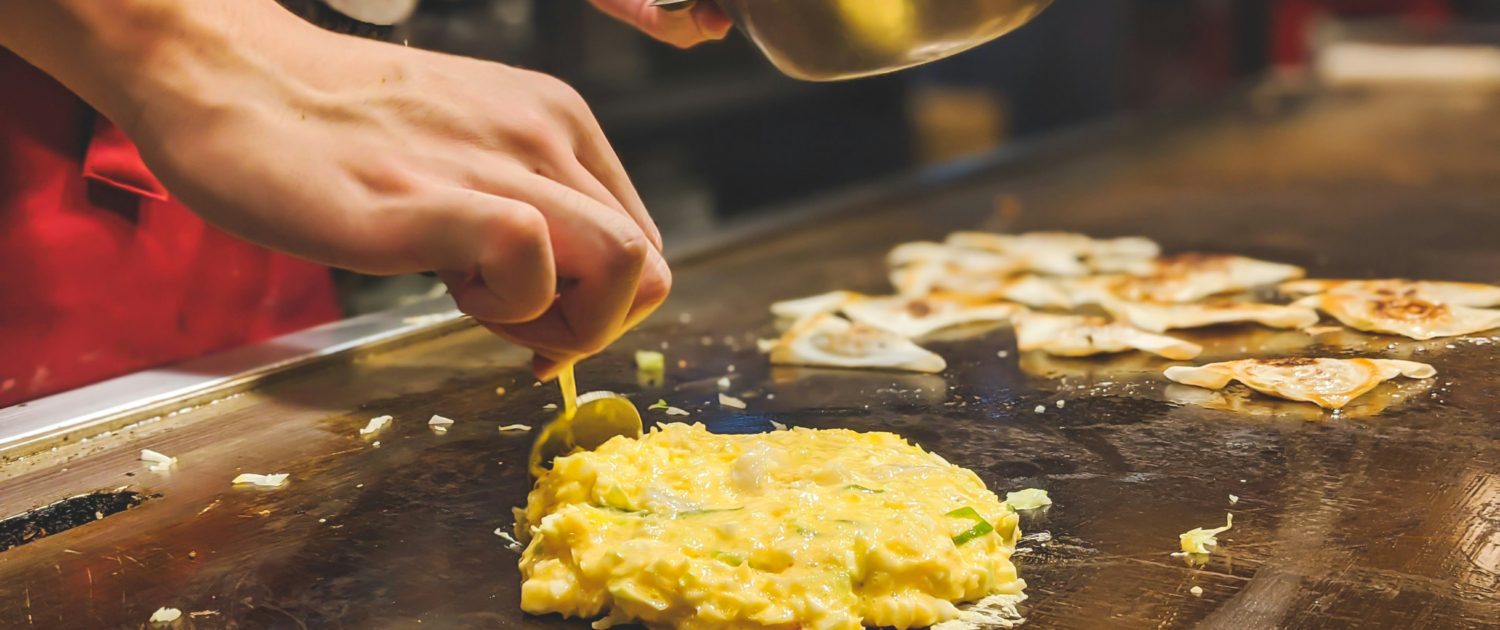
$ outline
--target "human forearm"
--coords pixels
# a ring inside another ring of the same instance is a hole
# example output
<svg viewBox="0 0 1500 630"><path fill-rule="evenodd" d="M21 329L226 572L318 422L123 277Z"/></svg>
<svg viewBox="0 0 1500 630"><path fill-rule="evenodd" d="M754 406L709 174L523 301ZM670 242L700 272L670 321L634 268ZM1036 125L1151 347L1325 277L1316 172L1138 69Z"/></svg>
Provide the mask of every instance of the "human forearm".
<svg viewBox="0 0 1500 630"><path fill-rule="evenodd" d="M0 43L62 82L96 108L128 128L134 124L153 100L150 96L200 91L192 82L213 71L212 66L226 64L230 56L244 53L244 41L264 37L256 32L270 28L293 29L300 26L271 1L198 0L183 2L171 0L59 0L37 1L22 0L0 3ZM242 44L234 48L227 43L237 38Z"/></svg>

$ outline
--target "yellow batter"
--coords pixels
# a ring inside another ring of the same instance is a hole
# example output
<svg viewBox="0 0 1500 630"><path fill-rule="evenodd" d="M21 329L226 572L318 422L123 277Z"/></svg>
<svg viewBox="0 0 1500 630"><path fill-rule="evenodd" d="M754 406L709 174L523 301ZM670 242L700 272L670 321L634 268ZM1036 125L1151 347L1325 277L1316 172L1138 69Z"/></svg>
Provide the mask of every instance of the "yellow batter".
<svg viewBox="0 0 1500 630"><path fill-rule="evenodd" d="M574 367L570 364L560 371L557 377L562 396L564 417L570 418L577 412L577 390L574 371Z"/></svg>
<svg viewBox="0 0 1500 630"><path fill-rule="evenodd" d="M637 439L615 438L597 450L559 458L531 492L525 512L518 510L518 534L530 541L521 560L523 609L534 614L556 613L585 618L607 615L596 627L640 621L653 628L714 629L856 629L866 626L923 627L959 616L954 603L973 601L995 593L1019 593L1024 586L1009 559L1018 535L1017 516L971 472L886 433L799 429L754 435L712 435L700 425L671 424Z"/></svg>

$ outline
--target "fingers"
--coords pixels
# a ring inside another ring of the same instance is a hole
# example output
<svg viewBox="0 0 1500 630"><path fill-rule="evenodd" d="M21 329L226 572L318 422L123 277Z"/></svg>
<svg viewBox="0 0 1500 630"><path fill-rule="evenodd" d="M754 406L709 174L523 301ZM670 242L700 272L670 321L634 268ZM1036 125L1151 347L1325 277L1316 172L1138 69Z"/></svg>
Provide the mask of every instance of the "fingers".
<svg viewBox="0 0 1500 630"><path fill-rule="evenodd" d="M603 131L591 114L579 121L576 152L578 162L622 207L648 237L654 247L660 252L663 246L661 234L628 176L623 165L605 137Z"/></svg>
<svg viewBox="0 0 1500 630"><path fill-rule="evenodd" d="M520 201L469 191L452 191L441 194L440 208L414 213L417 222L401 227L423 251L417 256L426 262L426 267L437 270L453 296L460 310L484 321L503 323L529 321L541 316L551 305L556 292L556 271L546 220L535 207Z"/></svg>
<svg viewBox="0 0 1500 630"><path fill-rule="evenodd" d="M719 40L725 38L733 25L731 20L722 11L717 4L709 2L702 2L693 7L692 14L700 33L704 36L705 40Z"/></svg>
<svg viewBox="0 0 1500 630"><path fill-rule="evenodd" d="M575 362L593 352L580 352L571 340L572 329L565 319L563 307L559 304L536 321L523 324L499 324L479 322L492 332L512 342L531 348L536 354L533 361L533 369L539 379L547 380L553 377L561 366ZM648 259L625 321L615 335L622 334L637 325L657 309L671 291L671 275L665 260L653 251L647 254ZM570 293L565 287L564 294Z"/></svg>
<svg viewBox="0 0 1500 630"><path fill-rule="evenodd" d="M724 38L730 28L729 20L711 2L700 2L689 11L668 11L651 6L649 0L592 0L593 4L606 14L632 25L656 39L681 48L686 48L705 42Z"/></svg>
<svg viewBox="0 0 1500 630"><path fill-rule="evenodd" d="M596 353L623 333L629 320L655 308L670 287L670 276L665 270L665 263L638 226L626 216L565 185L528 172L520 172L489 182L492 194L515 197L540 209L546 219L558 275L569 280L561 286L556 302L538 319L491 328L505 337L515 339L554 360L565 361ZM649 293L637 298L643 285Z"/></svg>
<svg viewBox="0 0 1500 630"><path fill-rule="evenodd" d="M539 380L548 381L555 377L563 364L548 358L540 354L536 354L533 358L533 371Z"/></svg>
<svg viewBox="0 0 1500 630"><path fill-rule="evenodd" d="M537 73L528 73L533 80L547 87L553 106L566 121L566 132L547 133L541 130L533 130L522 142L522 148L541 158L545 167L540 173L587 194L604 204L627 214L639 227L658 251L662 248L661 235L625 170L585 100L570 86L554 77Z"/></svg>
<svg viewBox="0 0 1500 630"><path fill-rule="evenodd" d="M672 276L668 265L660 252L648 255L647 268L643 273L637 288L635 300L626 318L624 328L628 330L635 327L655 311L669 296L672 284Z"/></svg>
<svg viewBox="0 0 1500 630"><path fill-rule="evenodd" d="M578 144L577 155L560 156L557 161L562 163L557 181L575 189L622 213L635 223L656 250L662 250L661 234L624 170L623 166L605 140L602 132L589 116L577 138Z"/></svg>

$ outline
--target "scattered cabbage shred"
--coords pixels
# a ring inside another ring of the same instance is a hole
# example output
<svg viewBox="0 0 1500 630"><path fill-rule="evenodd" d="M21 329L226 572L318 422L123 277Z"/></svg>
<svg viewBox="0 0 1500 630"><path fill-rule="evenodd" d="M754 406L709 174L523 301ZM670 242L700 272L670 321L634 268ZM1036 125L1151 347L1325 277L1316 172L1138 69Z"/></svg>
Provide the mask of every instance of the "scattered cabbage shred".
<svg viewBox="0 0 1500 630"><path fill-rule="evenodd" d="M149 449L142 449L140 456L140 461L146 462L150 471L163 471L170 468L176 463L177 459Z"/></svg>
<svg viewBox="0 0 1500 630"><path fill-rule="evenodd" d="M1029 488L1014 492L1007 493L1005 503L1014 509L1019 510L1035 509L1051 505L1052 501L1045 490L1034 488Z"/></svg>
<svg viewBox="0 0 1500 630"><path fill-rule="evenodd" d="M742 400L722 393L718 394L718 401L721 406L739 409L746 409L747 407L746 403Z"/></svg>
<svg viewBox="0 0 1500 630"><path fill-rule="evenodd" d="M523 424L512 424L498 427L500 432L523 431L529 431L533 428L529 425Z"/></svg>
<svg viewBox="0 0 1500 630"><path fill-rule="evenodd" d="M175 621L182 616L182 612L178 608L165 607L161 607L154 612L149 619L149 623L170 623Z"/></svg>
<svg viewBox="0 0 1500 630"><path fill-rule="evenodd" d="M643 350L635 352L635 361L639 375L643 380L659 383L665 378L665 358L663 353L655 351L647 351Z"/></svg>
<svg viewBox="0 0 1500 630"><path fill-rule="evenodd" d="M1226 526L1210 529L1196 528L1180 535L1181 554L1206 554L1211 553L1211 548L1217 546L1218 542L1216 536L1232 528L1232 514L1226 514Z"/></svg>
<svg viewBox="0 0 1500 630"><path fill-rule="evenodd" d="M284 484L289 476L289 473L267 474L243 473L234 478L232 484L250 484L265 487L278 487Z"/></svg>
<svg viewBox="0 0 1500 630"><path fill-rule="evenodd" d="M513 535L501 528L496 528L493 533L498 537L506 541L506 548L512 551L519 552L525 547Z"/></svg>
<svg viewBox="0 0 1500 630"><path fill-rule="evenodd" d="M374 434L384 429L394 418L389 415L385 415L373 418L368 421L367 425L358 431L361 436Z"/></svg>
<svg viewBox="0 0 1500 630"><path fill-rule="evenodd" d="M648 407L648 410L661 410L670 416L686 416L690 414L686 410L669 405L664 399L659 399L657 402Z"/></svg>

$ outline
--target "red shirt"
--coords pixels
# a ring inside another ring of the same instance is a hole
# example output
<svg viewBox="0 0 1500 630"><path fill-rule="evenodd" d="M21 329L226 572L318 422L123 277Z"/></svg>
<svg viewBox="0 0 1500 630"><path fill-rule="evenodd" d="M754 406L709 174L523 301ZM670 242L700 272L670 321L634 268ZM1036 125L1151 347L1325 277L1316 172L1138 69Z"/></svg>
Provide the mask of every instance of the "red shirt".
<svg viewBox="0 0 1500 630"><path fill-rule="evenodd" d="M51 78L0 47L0 407L123 374L259 340L338 318L328 269L243 242L208 225L175 201L145 167L132 143L116 127Z"/></svg>

